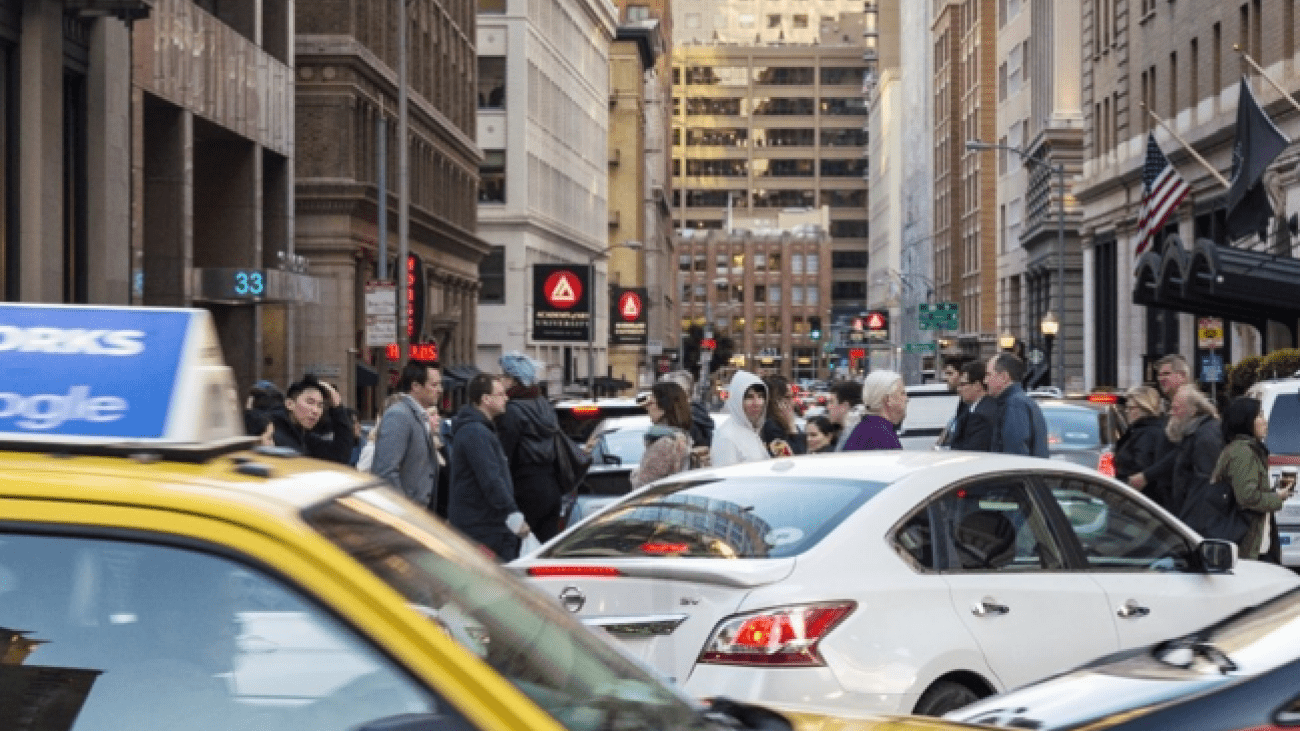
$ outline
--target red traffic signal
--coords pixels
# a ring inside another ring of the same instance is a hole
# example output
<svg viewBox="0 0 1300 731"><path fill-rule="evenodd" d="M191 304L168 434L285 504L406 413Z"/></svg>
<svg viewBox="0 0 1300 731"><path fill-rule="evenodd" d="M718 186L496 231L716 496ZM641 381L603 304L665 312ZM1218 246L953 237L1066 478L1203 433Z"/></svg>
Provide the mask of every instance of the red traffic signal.
<svg viewBox="0 0 1300 731"><path fill-rule="evenodd" d="M717 346L716 340L712 338L705 338L701 340L700 347L705 349L712 350L716 350Z"/></svg>
<svg viewBox="0 0 1300 731"><path fill-rule="evenodd" d="M865 326L868 331L876 332L887 331L889 323L889 313L886 311L873 311L868 313L865 319Z"/></svg>

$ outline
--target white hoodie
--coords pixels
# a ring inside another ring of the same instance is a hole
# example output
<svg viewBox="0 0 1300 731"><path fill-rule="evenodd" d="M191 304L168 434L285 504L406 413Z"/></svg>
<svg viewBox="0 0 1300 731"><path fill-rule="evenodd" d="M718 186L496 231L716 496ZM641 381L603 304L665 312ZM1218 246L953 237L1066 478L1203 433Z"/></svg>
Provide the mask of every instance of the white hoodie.
<svg viewBox="0 0 1300 731"><path fill-rule="evenodd" d="M710 465L716 467L770 458L759 434L762 418L757 426L748 420L744 408L744 397L747 390L755 384L767 392L760 378L749 372L738 370L734 375L728 388L729 393L725 408L730 418L719 427L713 438L710 450Z"/></svg>

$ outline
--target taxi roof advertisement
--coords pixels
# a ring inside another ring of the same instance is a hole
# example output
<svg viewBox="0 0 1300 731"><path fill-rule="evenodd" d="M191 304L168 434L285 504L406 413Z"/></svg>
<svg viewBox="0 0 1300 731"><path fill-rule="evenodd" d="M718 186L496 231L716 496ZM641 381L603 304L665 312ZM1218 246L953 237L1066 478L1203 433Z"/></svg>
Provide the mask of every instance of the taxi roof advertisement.
<svg viewBox="0 0 1300 731"><path fill-rule="evenodd" d="M208 312L201 310L0 304L0 438L13 440L158 441L192 442L199 439L230 436L228 429L227 399L234 399L233 380L223 362Z"/></svg>

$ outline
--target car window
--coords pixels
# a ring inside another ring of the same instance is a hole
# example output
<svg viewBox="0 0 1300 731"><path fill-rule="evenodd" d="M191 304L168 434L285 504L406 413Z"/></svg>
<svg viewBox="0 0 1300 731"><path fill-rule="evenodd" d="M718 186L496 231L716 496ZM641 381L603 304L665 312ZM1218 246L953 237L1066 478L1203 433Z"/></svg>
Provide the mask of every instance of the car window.
<svg viewBox="0 0 1300 731"><path fill-rule="evenodd" d="M656 485L574 529L541 555L550 558L599 557L773 558L797 555L811 547L884 487L884 483L861 480L808 478L797 483L781 478L750 477L746 478L679 481Z"/></svg>
<svg viewBox="0 0 1300 731"><path fill-rule="evenodd" d="M616 460L606 460L606 456L618 457L616 463L628 466L634 466L639 464L645 449L645 430L641 429L619 429L606 432L599 437L594 458L600 463L611 464Z"/></svg>
<svg viewBox="0 0 1300 731"><path fill-rule="evenodd" d="M1081 546L1090 568L1133 571L1185 571L1192 567L1192 548L1186 538L1167 521L1119 490L1098 482L1074 478L1050 477L1045 480L1054 498L1060 506Z"/></svg>
<svg viewBox="0 0 1300 731"><path fill-rule="evenodd" d="M667 731L704 731L710 724L691 702L613 646L583 628L556 603L507 575L463 543L448 543L431 530L432 518L409 503L396 501L388 489L367 489L331 501L304 513L304 520L386 583L450 637L478 656L570 731L651 728Z"/></svg>
<svg viewBox="0 0 1300 731"><path fill-rule="evenodd" d="M10 647L1 674L8 702L31 703L31 708L17 708L16 718L42 717L54 691L69 714L64 723L48 724L73 731L172 731L183 728L206 731L279 730L343 731L400 713L433 714L431 721L456 729L470 728L454 709L437 699L352 631L276 579L226 559L187 549L123 540L0 534L0 646ZM10 705L4 712L12 720L16 711Z"/></svg>
<svg viewBox="0 0 1300 731"><path fill-rule="evenodd" d="M1053 449L1094 448L1102 443L1101 432L1102 415L1098 412L1090 409L1060 408L1042 408L1048 428L1048 446Z"/></svg>
<svg viewBox="0 0 1300 731"><path fill-rule="evenodd" d="M1020 480L999 478L960 486L949 490L929 506L930 519L943 528L934 534L944 536L945 556L937 563L943 570L964 571L1028 572L1063 568L1064 563L1060 547L1052 536L1044 511L1035 504L1025 483Z"/></svg>
<svg viewBox="0 0 1300 731"><path fill-rule="evenodd" d="M1269 427L1266 443L1269 453L1277 455L1300 455L1300 393L1278 393L1275 398L1269 414Z"/></svg>

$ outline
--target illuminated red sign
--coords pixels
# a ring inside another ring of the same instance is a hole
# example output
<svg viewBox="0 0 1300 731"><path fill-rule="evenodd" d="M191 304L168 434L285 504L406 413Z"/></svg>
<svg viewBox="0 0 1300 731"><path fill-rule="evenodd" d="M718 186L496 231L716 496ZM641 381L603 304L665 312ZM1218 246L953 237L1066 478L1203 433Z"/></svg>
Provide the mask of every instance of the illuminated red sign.
<svg viewBox="0 0 1300 731"><path fill-rule="evenodd" d="M638 320L642 311L642 302L640 296L634 291L628 290L623 293L618 303L618 310L623 319L629 322L634 322Z"/></svg>
<svg viewBox="0 0 1300 731"><path fill-rule="evenodd" d="M436 343L414 343L408 345L409 359L425 362L436 362L438 359L438 347ZM399 350L398 345L394 343L390 343L386 348L386 356L390 362L397 362L399 359Z"/></svg>
<svg viewBox="0 0 1300 731"><path fill-rule="evenodd" d="M884 329L886 325L884 316L878 312L871 312L866 319L866 326L868 330L876 331Z"/></svg>
<svg viewBox="0 0 1300 731"><path fill-rule="evenodd" d="M701 347L705 349L712 350L716 350L717 345L715 339L710 338L706 338L701 341Z"/></svg>
<svg viewBox="0 0 1300 731"><path fill-rule="evenodd" d="M559 309L569 309L581 302L582 288L581 281L575 273L565 270L559 270L550 274L545 281L543 290L547 302L552 306Z"/></svg>
<svg viewBox="0 0 1300 731"><path fill-rule="evenodd" d="M865 349L861 348L852 348L849 352L850 357L855 359L859 359L865 357Z"/></svg>

